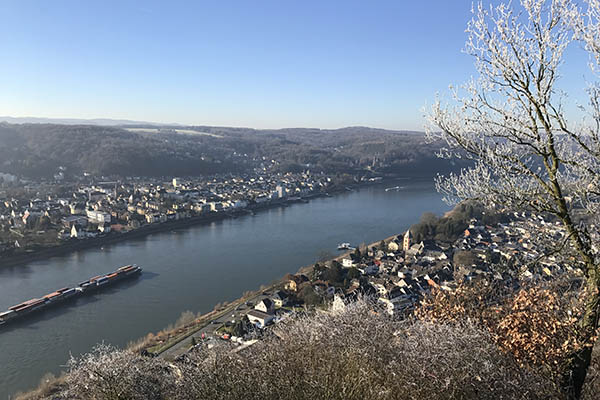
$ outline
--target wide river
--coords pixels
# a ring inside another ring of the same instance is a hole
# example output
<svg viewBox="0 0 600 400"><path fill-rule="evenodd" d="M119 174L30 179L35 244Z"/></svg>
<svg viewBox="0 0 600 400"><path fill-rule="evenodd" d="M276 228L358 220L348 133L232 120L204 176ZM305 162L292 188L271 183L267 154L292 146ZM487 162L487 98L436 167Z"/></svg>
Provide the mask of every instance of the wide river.
<svg viewBox="0 0 600 400"><path fill-rule="evenodd" d="M332 197L312 200L308 203L260 211L256 215L224 220L171 232L153 234L144 238L86 250L25 265L0 269L0 310L33 297L39 297L61 287L74 285L92 276L111 271L122 265L136 263L145 269L140 278L44 312L39 315L0 330L0 400L36 386L47 371L59 374L70 354L77 355L88 350L99 342L122 346L150 332L155 332L174 322L183 311L208 312L219 302L234 300L247 290L254 290L304 266L314 262L323 251L334 253L339 242L356 244L373 242L403 231L418 220L423 212L429 211L440 214L448 210L430 180L398 180L397 182L366 187ZM385 187L400 185L402 189L386 191Z"/></svg>

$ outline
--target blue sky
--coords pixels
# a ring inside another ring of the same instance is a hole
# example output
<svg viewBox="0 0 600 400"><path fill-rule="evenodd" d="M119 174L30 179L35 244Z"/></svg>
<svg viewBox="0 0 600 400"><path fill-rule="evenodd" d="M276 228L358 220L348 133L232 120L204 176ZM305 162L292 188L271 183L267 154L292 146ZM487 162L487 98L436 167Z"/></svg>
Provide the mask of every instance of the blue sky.
<svg viewBox="0 0 600 400"><path fill-rule="evenodd" d="M69 118L120 118L171 123L277 128L293 126L331 128L359 125L396 129L422 129L422 107L433 100L437 91L445 92L449 84L462 83L474 73L471 59L462 53L466 22L470 19L471 0L391 1L174 1L51 1L5 0L0 3L0 39L2 53L0 64L0 115ZM568 78L578 75L578 71L569 71Z"/></svg>

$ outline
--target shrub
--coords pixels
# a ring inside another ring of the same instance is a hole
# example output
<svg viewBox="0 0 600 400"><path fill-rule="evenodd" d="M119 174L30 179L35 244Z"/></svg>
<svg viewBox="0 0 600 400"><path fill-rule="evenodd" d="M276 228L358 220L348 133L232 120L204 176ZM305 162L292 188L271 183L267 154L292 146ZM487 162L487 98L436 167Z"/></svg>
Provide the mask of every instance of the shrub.
<svg viewBox="0 0 600 400"><path fill-rule="evenodd" d="M247 399L385 399L450 399L473 398L486 399L513 398L550 398L558 396L553 387L531 372L520 368L512 356L499 351L489 333L468 322L457 324L434 324L416 320L404 321L393 320L385 314L374 312L373 304L362 299L338 313L324 312L299 317L276 328L275 334L240 353L224 352L195 353L182 367L182 381L176 398Z"/></svg>
<svg viewBox="0 0 600 400"><path fill-rule="evenodd" d="M463 285L453 292L435 290L421 302L415 311L417 318L424 321L440 323L455 323L467 319L486 329L496 344L504 351L511 354L522 368L541 370L553 382L558 382L562 376L567 359L575 350L580 349L583 344L578 334L578 317L582 311L584 297L577 285L574 289L567 278L556 280L543 286L519 287L511 287L504 282L493 284L484 282L476 285Z"/></svg>
<svg viewBox="0 0 600 400"><path fill-rule="evenodd" d="M117 349L111 346L102 344L97 346L89 353L77 358L72 357L68 363L69 372L65 380L66 388L61 395L66 399L129 400L144 399L162 399L175 390L175 381L172 369L161 359L144 357L130 351Z"/></svg>
<svg viewBox="0 0 600 400"><path fill-rule="evenodd" d="M112 400L119 399L288 399L292 400L341 399L347 400L371 398L387 400L432 399L518 399L557 398L560 394L531 369L522 369L512 355L501 351L488 331L471 322L432 323L414 319L401 321L378 311L376 305L364 298L339 310L299 314L276 326L272 335L241 351L234 350L228 342L211 349L200 349L189 354L183 361L172 364L160 359L148 358L102 345L89 354L71 360L64 391L56 398Z"/></svg>

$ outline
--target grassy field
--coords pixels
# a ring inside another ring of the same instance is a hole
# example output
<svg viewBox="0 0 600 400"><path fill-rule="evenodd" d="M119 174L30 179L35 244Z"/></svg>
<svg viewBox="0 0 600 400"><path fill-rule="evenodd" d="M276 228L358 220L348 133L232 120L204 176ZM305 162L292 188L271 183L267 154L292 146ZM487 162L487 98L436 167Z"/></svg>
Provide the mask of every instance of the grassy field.
<svg viewBox="0 0 600 400"><path fill-rule="evenodd" d="M180 134L199 135L209 136L217 138L221 138L224 136L213 134L214 133L203 132L187 129L168 129L168 131L173 132ZM162 130L160 128L124 128L127 130L132 132L143 133L156 133Z"/></svg>

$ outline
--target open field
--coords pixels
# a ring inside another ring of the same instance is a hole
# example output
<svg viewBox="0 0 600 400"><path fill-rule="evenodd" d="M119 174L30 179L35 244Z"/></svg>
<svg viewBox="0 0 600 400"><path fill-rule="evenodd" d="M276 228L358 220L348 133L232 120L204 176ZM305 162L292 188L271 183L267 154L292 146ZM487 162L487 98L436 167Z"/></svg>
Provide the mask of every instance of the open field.
<svg viewBox="0 0 600 400"><path fill-rule="evenodd" d="M214 133L203 132L187 129L175 129L153 128L123 128L126 130L131 132L144 133L172 132L180 134L198 135L209 136L217 138L221 138L224 136L213 134Z"/></svg>

